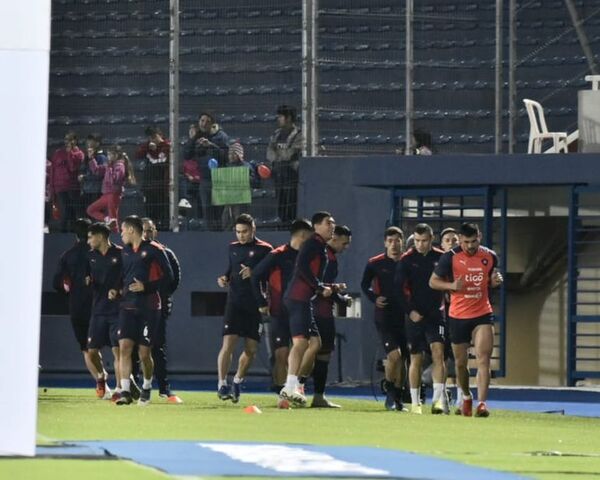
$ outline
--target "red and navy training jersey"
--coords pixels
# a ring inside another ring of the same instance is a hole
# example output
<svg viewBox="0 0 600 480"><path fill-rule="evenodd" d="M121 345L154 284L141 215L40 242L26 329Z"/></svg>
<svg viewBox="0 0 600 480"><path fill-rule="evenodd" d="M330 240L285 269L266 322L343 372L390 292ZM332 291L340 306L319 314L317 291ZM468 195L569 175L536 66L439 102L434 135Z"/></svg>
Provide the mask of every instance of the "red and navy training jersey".
<svg viewBox="0 0 600 480"><path fill-rule="evenodd" d="M72 316L84 315L89 316L92 302L92 287L86 284L85 280L88 274L88 257L89 247L85 240L77 243L72 247L63 253L59 261L58 267L53 279L53 287L60 292L67 292L69 295L69 309ZM65 288L67 285L68 293Z"/></svg>
<svg viewBox="0 0 600 480"><path fill-rule="evenodd" d="M316 317L329 319L334 317L333 312L334 303L345 304L345 302L341 300L340 295L336 291L329 297L324 297L320 295L316 296L312 301L313 312ZM323 277L323 284L329 286L335 283L338 273L338 263L335 253L331 247L327 244L327 252L328 258Z"/></svg>
<svg viewBox="0 0 600 480"><path fill-rule="evenodd" d="M369 259L364 271L361 283L361 289L373 304L378 296L386 297L388 305L385 309L396 309L400 308L395 287L395 275L397 262L393 258L389 258L385 252Z"/></svg>
<svg viewBox="0 0 600 480"><path fill-rule="evenodd" d="M246 308L258 308L256 300L254 296L252 285L250 278L243 279L239 273L243 266L247 266L254 272L255 267L269 254L273 248L270 244L256 238L250 242L243 244L237 241L233 242L229 245L229 265L225 275L229 280L229 288L227 301Z"/></svg>
<svg viewBox="0 0 600 480"><path fill-rule="evenodd" d="M439 261L440 257L445 253L442 250L435 247L425 254L421 254L413 246L402 256L396 267L396 277L397 293L399 302L404 312L409 313L414 310L423 315L428 315L443 310L443 299L444 293L433 289L429 286L429 282L431 275Z"/></svg>
<svg viewBox="0 0 600 480"><path fill-rule="evenodd" d="M109 300L108 295L109 290L113 289L120 292L122 286L121 282L122 278L122 247L111 244L104 255L100 252L96 250L92 250L88 253L89 265L89 271L93 292L93 313L103 315L118 315L119 307L119 299Z"/></svg>
<svg viewBox="0 0 600 480"><path fill-rule="evenodd" d="M441 257L434 271L436 275L445 280L451 282L455 279L462 278L464 282L463 290L456 292L450 292L450 303L449 316L456 319L472 319L492 313L493 311L489 298L490 281L491 275L498 262L496 252L481 245L474 255L468 255L460 246L456 246Z"/></svg>
<svg viewBox="0 0 600 480"><path fill-rule="evenodd" d="M298 254L292 278L288 287L284 295L284 298L301 302L310 302L311 298L322 291L324 286L323 281L323 277L328 261L327 246L325 240L319 235L315 233L307 240L303 244Z"/></svg>
<svg viewBox="0 0 600 480"><path fill-rule="evenodd" d="M171 285L174 281L173 272L163 248L156 242L143 240L137 250L130 245L126 245L122 250L123 272L123 294L120 306L125 309L145 309L160 310L162 305L159 292L163 285ZM144 292L130 292L129 287L135 280L136 279L144 284Z"/></svg>
<svg viewBox="0 0 600 480"><path fill-rule="evenodd" d="M271 316L280 316L283 312L283 296L288 284L291 279L298 252L289 244L285 244L273 250L253 269L251 280L255 298L259 307L269 306ZM262 292L261 284L267 283L268 302Z"/></svg>

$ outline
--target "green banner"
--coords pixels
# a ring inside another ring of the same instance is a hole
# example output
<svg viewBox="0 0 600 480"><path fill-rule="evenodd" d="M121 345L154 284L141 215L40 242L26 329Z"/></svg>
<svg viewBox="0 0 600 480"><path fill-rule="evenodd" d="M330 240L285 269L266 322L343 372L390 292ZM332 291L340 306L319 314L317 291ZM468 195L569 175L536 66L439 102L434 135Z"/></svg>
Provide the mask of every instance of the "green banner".
<svg viewBox="0 0 600 480"><path fill-rule="evenodd" d="M244 165L239 167L226 167L213 169L211 172L212 184L212 204L217 206L239 204L247 204L251 203L251 194L249 168Z"/></svg>

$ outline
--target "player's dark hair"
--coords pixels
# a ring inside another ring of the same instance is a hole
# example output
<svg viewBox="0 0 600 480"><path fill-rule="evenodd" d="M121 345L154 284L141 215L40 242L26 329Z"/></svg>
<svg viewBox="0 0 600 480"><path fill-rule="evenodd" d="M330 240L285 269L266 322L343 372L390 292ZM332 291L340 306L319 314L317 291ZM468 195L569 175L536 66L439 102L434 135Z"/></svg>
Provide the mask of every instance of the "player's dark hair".
<svg viewBox="0 0 600 480"><path fill-rule="evenodd" d="M89 226L88 231L90 233L93 235L97 235L98 234L102 235L105 239L108 239L110 235L111 231L107 224L100 222L96 222Z"/></svg>
<svg viewBox="0 0 600 480"><path fill-rule="evenodd" d="M277 115L282 115L285 117L289 117L292 123L296 122L297 114L296 108L292 106L288 105L281 105L277 107L277 112L276 110Z"/></svg>
<svg viewBox="0 0 600 480"><path fill-rule="evenodd" d="M290 233L292 236L299 232L303 231L307 231L312 232L313 230L311 223L306 219L297 219L292 222L290 229Z"/></svg>
<svg viewBox="0 0 600 480"><path fill-rule="evenodd" d="M157 134L162 136L163 134L160 128L152 125L151 126L147 126L144 131L145 135L148 137L152 137L156 135Z"/></svg>
<svg viewBox="0 0 600 480"><path fill-rule="evenodd" d="M76 143L78 142L78 137L76 133L74 131L70 130L71 131L66 132L65 137L70 139Z"/></svg>
<svg viewBox="0 0 600 480"><path fill-rule="evenodd" d="M212 123L214 124L216 121L215 114L209 111L203 111L198 115L198 119L199 121L202 116L206 116L210 118Z"/></svg>
<svg viewBox="0 0 600 480"><path fill-rule="evenodd" d="M321 223L325 218L333 216L329 212L325 211L320 211L315 213L312 217L311 222L313 227L316 225Z"/></svg>
<svg viewBox="0 0 600 480"><path fill-rule="evenodd" d="M444 229L443 229L440 234L440 238L443 238L445 235L450 233L457 234L457 230L451 227L449 227Z"/></svg>
<svg viewBox="0 0 600 480"><path fill-rule="evenodd" d="M141 235L143 234L143 222L141 218L136 215L131 215L126 217L123 221L123 223L127 226L132 227L135 231Z"/></svg>
<svg viewBox="0 0 600 480"><path fill-rule="evenodd" d="M102 140L102 138L101 134L94 132L96 133L91 133L87 136L87 140L91 140L97 143L97 144L101 144Z"/></svg>
<svg viewBox="0 0 600 480"><path fill-rule="evenodd" d="M87 236L88 228L90 227L91 223L90 219L84 218L79 218L74 222L73 227L73 232L77 237L78 241L87 241Z"/></svg>
<svg viewBox="0 0 600 480"><path fill-rule="evenodd" d="M334 229L334 235L337 236L344 236L351 237L352 233L349 227L345 225L337 225Z"/></svg>
<svg viewBox="0 0 600 480"><path fill-rule="evenodd" d="M478 235L480 231L478 225L474 223L467 222L462 224L459 231L460 234L466 237L472 237Z"/></svg>
<svg viewBox="0 0 600 480"><path fill-rule="evenodd" d="M402 230L398 227L394 226L390 226L385 230L384 235L384 239L390 236L398 235L403 241L404 237L404 234Z"/></svg>
<svg viewBox="0 0 600 480"><path fill-rule="evenodd" d="M252 216L246 213L243 213L237 217L235 221L235 225L242 224L242 225L246 225L250 227L254 227L254 220Z"/></svg>
<svg viewBox="0 0 600 480"><path fill-rule="evenodd" d="M431 226L425 223L420 223L415 226L414 230L414 234L423 235L428 234L432 239L433 237L433 230Z"/></svg>

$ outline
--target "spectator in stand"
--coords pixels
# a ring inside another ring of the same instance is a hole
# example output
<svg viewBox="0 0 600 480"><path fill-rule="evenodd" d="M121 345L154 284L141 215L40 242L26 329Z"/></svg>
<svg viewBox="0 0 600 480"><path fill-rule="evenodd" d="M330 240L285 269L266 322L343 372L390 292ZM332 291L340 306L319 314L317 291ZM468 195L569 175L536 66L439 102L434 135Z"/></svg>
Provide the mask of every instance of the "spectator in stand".
<svg viewBox="0 0 600 480"><path fill-rule="evenodd" d="M255 172L251 165L244 159L244 150L239 140L230 145L228 152L228 160L227 167L236 167L243 166L249 168L249 182L251 183L254 178ZM235 219L239 217L242 213L242 210L247 210L247 204L235 204L224 206L221 218L223 230L229 230L235 226Z"/></svg>
<svg viewBox="0 0 600 480"><path fill-rule="evenodd" d="M87 208L87 214L91 217L98 221L103 221L110 225L114 231L118 231L118 212L125 183L131 184L135 184L135 178L132 166L126 153L117 145L108 149L108 162L104 165L98 165L95 159L92 159L89 164L91 171L96 175L103 176L102 187L102 196Z"/></svg>
<svg viewBox="0 0 600 480"><path fill-rule="evenodd" d="M102 178L92 172L89 165L93 158L98 166L107 164L107 157L101 146L102 136L97 133L91 133L86 140L86 154L83 162L80 167L79 178L81 189L82 204L84 209L101 196L102 188ZM83 216L83 210L80 215Z"/></svg>
<svg viewBox="0 0 600 480"><path fill-rule="evenodd" d="M59 216L58 221L61 233L70 231L71 224L75 219L80 193L78 178L79 169L84 157L82 150L77 145L78 140L75 132L69 131L64 138L64 147L56 150L52 156L50 173L49 192L54 204L58 207Z"/></svg>
<svg viewBox="0 0 600 480"><path fill-rule="evenodd" d="M164 137L162 131L158 128L154 126L148 126L145 130L145 134L147 138L146 142L139 146L135 157L146 162L144 173L143 190L146 203L146 210L147 216L153 218L158 229L163 230L169 228L169 163L170 141Z"/></svg>
<svg viewBox="0 0 600 480"><path fill-rule="evenodd" d="M299 159L302 151L303 138L300 129L295 125L296 119L296 110L294 106L282 105L277 108L277 128L271 138L267 148L266 158L272 165L272 173L275 183L278 205L278 212L282 222L288 223L294 220L296 216L297 192Z"/></svg>
<svg viewBox="0 0 600 480"><path fill-rule="evenodd" d="M190 128L189 133L189 138L184 147L184 159L194 159L198 164L201 176L199 187L200 200L202 205L202 217L210 229L216 225L217 211L211 204L211 182L210 169L208 163L209 159L214 158L219 166L223 166L227 163L228 150L229 146L232 142L229 137L220 127L216 122L214 114L208 112L204 112L199 115L197 128Z"/></svg>

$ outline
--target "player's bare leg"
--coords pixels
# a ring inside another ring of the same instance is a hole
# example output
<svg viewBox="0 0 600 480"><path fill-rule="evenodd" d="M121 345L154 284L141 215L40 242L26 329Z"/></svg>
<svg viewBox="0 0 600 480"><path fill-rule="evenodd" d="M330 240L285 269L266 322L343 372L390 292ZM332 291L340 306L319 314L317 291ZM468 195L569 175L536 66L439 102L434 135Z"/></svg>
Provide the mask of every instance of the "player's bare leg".
<svg viewBox="0 0 600 480"><path fill-rule="evenodd" d="M493 346L493 325L480 325L475 328L473 335L476 359L477 365L477 378L478 398L479 404L476 412L476 416L487 417L489 413L485 404L487 400L491 374L490 371L490 365Z"/></svg>
<svg viewBox="0 0 600 480"><path fill-rule="evenodd" d="M447 402L445 388L445 373L444 350L444 344L440 342L430 344L433 366L432 371L433 387L432 410L432 414L440 414L447 410Z"/></svg>
<svg viewBox="0 0 600 480"><path fill-rule="evenodd" d="M422 414L422 407L420 403L420 392L422 368L423 353L411 354L410 357L409 376L409 380L411 400L411 413L418 414Z"/></svg>
<svg viewBox="0 0 600 480"><path fill-rule="evenodd" d="M119 347L113 347L111 348L112 352L114 361L114 374L116 383L115 387L116 389L120 389L120 381L122 377L121 378L120 371L120 352Z"/></svg>
<svg viewBox="0 0 600 480"><path fill-rule="evenodd" d="M150 402L150 398L154 368L154 363L151 352L152 352L152 346L147 346L139 345L138 350L143 376L143 382L142 389L139 401L139 405L146 405Z"/></svg>
<svg viewBox="0 0 600 480"><path fill-rule="evenodd" d="M274 353L274 362L272 375L274 384L282 386L285 383L288 370L288 360L290 349L287 347L281 347L276 349Z"/></svg>
<svg viewBox="0 0 600 480"><path fill-rule="evenodd" d="M102 361L101 352L96 348L89 348L87 352L87 356L92 364L96 373L95 382L96 380L96 394L98 398L104 398L107 392L107 375L104 369Z"/></svg>
<svg viewBox="0 0 600 480"><path fill-rule="evenodd" d="M233 352L237 344L239 337L238 335L224 335L223 337L222 346L218 355L217 364L218 362L218 395L221 400L226 400L231 398L231 393L227 384L227 376L232 360Z"/></svg>
<svg viewBox="0 0 600 480"><path fill-rule="evenodd" d="M399 349L395 349L388 353L385 364L385 377L387 394L385 404L386 409L391 410L396 410L396 400L399 396L402 388L403 376L403 359Z"/></svg>
<svg viewBox="0 0 600 480"><path fill-rule="evenodd" d="M303 394L299 391L299 385L298 376L300 373L303 357L309 346L309 340L303 336L297 336L292 338L292 347L289 354L288 361L288 374L284 388L280 391L280 396L297 404L302 405L306 404L306 399Z"/></svg>
<svg viewBox="0 0 600 480"><path fill-rule="evenodd" d="M131 381L130 377L132 372L132 354L135 343L133 340L124 338L119 340L119 348L120 356L119 369L121 377L121 388L122 390L120 398L116 402L117 405L127 405L132 403L131 392Z"/></svg>
<svg viewBox="0 0 600 480"><path fill-rule="evenodd" d="M244 350L241 354L238 361L238 368L233 380L233 384L231 389L232 403L238 403L241 392L241 384L244 380L245 376L255 357L258 349L258 343L255 339L245 338Z"/></svg>
<svg viewBox="0 0 600 480"><path fill-rule="evenodd" d="M321 344L320 337L316 336L311 336L308 343L308 347L305 352L302 358L301 364L298 376L305 379L310 376L313 370L316 357L318 353L321 348ZM303 385L301 382L301 391L303 391Z"/></svg>
<svg viewBox="0 0 600 480"><path fill-rule="evenodd" d="M457 377L457 383L460 387L463 393L463 403L461 413L470 416L472 407L472 400L469 385L468 356L468 352L469 344L465 343L461 344L452 344L453 351L455 359L455 368Z"/></svg>

